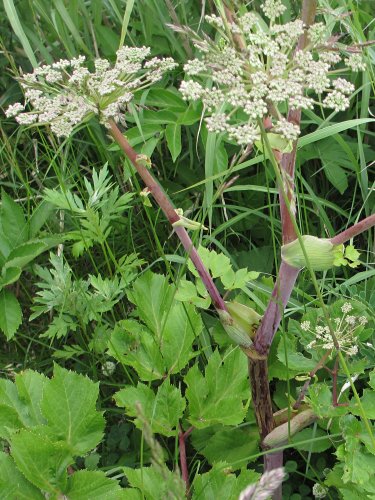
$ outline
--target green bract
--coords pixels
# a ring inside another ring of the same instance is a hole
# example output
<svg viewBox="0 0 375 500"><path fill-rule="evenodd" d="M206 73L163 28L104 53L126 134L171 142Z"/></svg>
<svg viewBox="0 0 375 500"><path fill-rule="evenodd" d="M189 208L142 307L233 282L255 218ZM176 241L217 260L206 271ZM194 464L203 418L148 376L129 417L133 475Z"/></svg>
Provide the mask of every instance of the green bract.
<svg viewBox="0 0 375 500"><path fill-rule="evenodd" d="M219 311L220 320L225 330L229 336L234 342L242 347L249 348L251 347L253 343L252 339L255 335L256 329L261 319L261 316L251 308L237 302L228 302L227 305L228 312L224 311Z"/></svg>
<svg viewBox="0 0 375 500"><path fill-rule="evenodd" d="M310 235L303 235L301 239L307 255L310 266L315 271L322 271L327 270L335 266L348 265L355 268L359 263L358 258L360 254L355 250L353 246L348 246L346 249L343 244L335 245L328 239L320 238ZM298 268L302 268L306 266L306 259L299 240L294 241L281 247L281 254L283 261L292 266Z"/></svg>

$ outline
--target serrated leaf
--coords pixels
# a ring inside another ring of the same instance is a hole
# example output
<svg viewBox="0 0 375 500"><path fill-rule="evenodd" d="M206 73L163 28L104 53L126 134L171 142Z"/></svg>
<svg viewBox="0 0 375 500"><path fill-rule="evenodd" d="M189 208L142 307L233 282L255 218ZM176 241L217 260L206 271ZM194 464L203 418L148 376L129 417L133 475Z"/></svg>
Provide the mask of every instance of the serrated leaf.
<svg viewBox="0 0 375 500"><path fill-rule="evenodd" d="M244 405L243 401L249 397L247 377L247 363L246 358L240 349L232 349L222 358L217 350L210 357L203 376L197 365L190 369L184 379L187 386L186 394L189 404L189 420L196 428L201 429L215 424L234 425L240 424L244 418L248 407L249 401Z"/></svg>
<svg viewBox="0 0 375 500"><path fill-rule="evenodd" d="M17 468L12 458L8 455L0 451L0 498L3 500L44 500L45 496L33 485L31 484Z"/></svg>
<svg viewBox="0 0 375 500"><path fill-rule="evenodd" d="M62 368L55 364L53 378L46 384L41 405L42 414L47 419L48 425L56 439L66 442L72 455L80 455L86 453L95 447L102 439L105 422L102 413L96 411L96 402L98 395L98 385L86 377L71 371Z"/></svg>
<svg viewBox="0 0 375 500"><path fill-rule="evenodd" d="M22 208L19 204L14 202L6 193L3 189L2 192L2 201L0 211L0 250L6 258L12 249L26 241L28 236L28 232L27 225Z"/></svg>
<svg viewBox="0 0 375 500"><path fill-rule="evenodd" d="M166 125L165 134L168 148L171 154L173 162L175 162L177 158L180 154L182 149L181 136L181 125L175 123Z"/></svg>
<svg viewBox="0 0 375 500"><path fill-rule="evenodd" d="M3 268L2 271L2 276L0 276L0 290L5 286L6 286L13 283L18 280L20 276L22 271L20 268L16 267L8 267L7 269Z"/></svg>
<svg viewBox="0 0 375 500"><path fill-rule="evenodd" d="M25 427L33 427L45 423L45 421L40 412L40 404L42 397L44 384L47 379L42 375L31 370L28 370L16 375L16 383L6 380L0 380L0 436L9 440L9 434L12 430L16 430Z"/></svg>
<svg viewBox="0 0 375 500"><path fill-rule="evenodd" d="M33 430L23 429L12 436L11 447L12 456L16 464L19 469L29 481L42 490L57 496L64 490L67 478L66 468L74 461L65 444L52 442L48 437Z"/></svg>
<svg viewBox="0 0 375 500"><path fill-rule="evenodd" d="M125 320L120 322L115 328L108 344L108 353L121 363L133 367L137 372L139 376L142 380L149 381L163 379L165 372L165 367L163 359L158 346L152 334L136 321L132 320Z"/></svg>
<svg viewBox="0 0 375 500"><path fill-rule="evenodd" d="M357 261L359 259L360 255L360 254L355 248L353 245L349 245L345 247L345 257L353 262Z"/></svg>
<svg viewBox="0 0 375 500"><path fill-rule="evenodd" d="M133 284L133 289L128 292L129 300L137 306L137 312L141 320L147 325L150 330L160 337L163 327L164 319L164 315L171 303L172 296L174 291L172 286L168 282L167 278L161 275L148 272L138 278Z"/></svg>
<svg viewBox="0 0 375 500"><path fill-rule="evenodd" d="M3 332L9 341L13 337L16 332L22 321L22 312L21 308L17 299L9 290L4 289L0 291L0 328Z"/></svg>
<svg viewBox="0 0 375 500"><path fill-rule="evenodd" d="M193 304L197 307L207 309L210 305L211 301L209 296L205 297L201 297L198 293L197 288L193 282L184 279L180 279L179 281L177 290L175 295L175 299L184 302L189 302Z"/></svg>
<svg viewBox="0 0 375 500"><path fill-rule="evenodd" d="M237 499L242 490L248 485L256 482L260 475L254 471L248 470L243 470L238 478L235 474L229 474L225 469L226 463L222 462L208 472L203 474L197 474L193 483L193 500L218 500L230 500Z"/></svg>
<svg viewBox="0 0 375 500"><path fill-rule="evenodd" d="M358 436L362 430L361 422L351 415L348 415L340 420L340 426L342 430L344 439L345 439L344 444L340 445L336 453L337 457L341 460L345 462L346 465L342 479L346 483L350 481L364 487L369 480L373 477L373 473L375 466L375 456L367 451L363 446L358 438Z"/></svg>
<svg viewBox="0 0 375 500"><path fill-rule="evenodd" d="M204 263L205 267L209 269L211 273L213 278L220 277L231 271L231 266L230 259L225 255L221 253L217 253L216 251L207 249L207 248L200 246L198 250L199 255ZM191 261L189 259L188 264L189 269L197 278L199 275Z"/></svg>
<svg viewBox="0 0 375 500"><path fill-rule="evenodd" d="M116 480L108 478L102 471L97 471L79 470L69 477L68 486L65 492L66 494L66 498L70 500L83 500L91 498L97 500L111 500L124 499L128 498Z"/></svg>
<svg viewBox="0 0 375 500"><path fill-rule="evenodd" d="M334 407L332 403L332 393L329 387L324 383L318 383L313 385L310 385L308 395L309 393L309 399L312 409L317 416L321 418L332 417L344 415L350 410L346 407Z"/></svg>
<svg viewBox="0 0 375 500"><path fill-rule="evenodd" d="M27 408L27 419L24 424L28 427L45 423L45 419L42 415L40 407L43 396L43 392L46 385L50 381L44 375L32 370L26 370L16 375L15 380L15 384L17 388L19 400L22 402L22 409L25 405Z"/></svg>
<svg viewBox="0 0 375 500"><path fill-rule="evenodd" d="M136 405L140 403L144 417L149 421L152 431L169 437L176 435L176 428L180 419L182 418L185 407L185 399L183 398L179 389L172 386L167 379L159 388L156 395L152 389L142 383L138 383L137 387L127 387L117 392L114 396L117 406L126 407L126 413L133 417L137 417L138 413ZM135 422L137 426L142 429L144 425L137 418Z"/></svg>
<svg viewBox="0 0 375 500"><path fill-rule="evenodd" d="M122 321L113 332L109 346L109 353L121 362L134 367L141 379L150 381L164 378L168 374L177 373L196 355L192 349L192 345L196 337L202 330L202 321L192 305L173 301L169 311L164 313L161 305L161 311L154 310L153 317L147 322L154 327L154 332L150 331L135 321ZM142 320L146 311L142 310L141 314Z"/></svg>
<svg viewBox="0 0 375 500"><path fill-rule="evenodd" d="M372 389L364 389L362 397L360 398L362 407L364 411L367 418L371 419L375 419L375 391ZM362 414L361 410L356 400L353 398L350 403L349 409L354 415L361 416Z"/></svg>
<svg viewBox="0 0 375 500"><path fill-rule="evenodd" d="M224 286L228 290L243 289L247 283L251 280L255 280L259 277L259 273L254 271L248 271L246 267L235 271L231 270L232 272L227 273L221 276L221 280Z"/></svg>
<svg viewBox="0 0 375 500"><path fill-rule="evenodd" d="M237 470L249 463L249 457L254 456L253 461L256 460L256 456L259 451L259 431L254 427L247 427L242 429L237 427L212 426L204 429L195 429L192 434L192 443L195 449L206 458L211 465L219 463L224 460L233 470Z"/></svg>
<svg viewBox="0 0 375 500"><path fill-rule="evenodd" d="M177 473L178 472L172 472L165 467L162 471L154 466L149 467L144 467L141 469L134 469L127 467L122 468L131 486L138 489L143 495L141 496L147 500L158 500L166 498L181 499L185 498L185 484Z"/></svg>
<svg viewBox="0 0 375 500"><path fill-rule="evenodd" d="M34 259L43 252L48 249L48 245L43 241L36 241L34 242L30 241L18 246L12 250L8 256L6 261L3 265L7 268L11 268L14 267L23 268Z"/></svg>

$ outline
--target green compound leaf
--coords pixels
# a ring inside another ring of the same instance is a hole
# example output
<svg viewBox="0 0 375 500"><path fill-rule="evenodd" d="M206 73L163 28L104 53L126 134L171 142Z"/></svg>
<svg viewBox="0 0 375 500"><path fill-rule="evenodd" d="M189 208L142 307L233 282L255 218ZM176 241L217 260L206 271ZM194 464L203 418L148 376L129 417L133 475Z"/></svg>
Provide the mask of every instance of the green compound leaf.
<svg viewBox="0 0 375 500"><path fill-rule="evenodd" d="M117 405L126 408L126 413L133 417L138 417L137 404L141 406L142 412L144 416L149 422L153 433L158 433L169 437L176 435L176 428L180 419L182 418L186 403L179 389L170 385L170 381L166 381L159 387L156 396L152 389L142 383L138 383L137 387L128 387L121 390L114 395ZM142 429L144 425L137 418L135 421L136 426Z"/></svg>
<svg viewBox="0 0 375 500"><path fill-rule="evenodd" d="M345 463L344 473L342 477L344 483L352 482L366 489L368 485L371 488L370 481L373 477L373 473L375 466L375 456L367 451L363 446L358 438L362 431L362 424L354 416L348 415L340 420L340 425L345 442L337 448L336 454L339 459Z"/></svg>
<svg viewBox="0 0 375 500"><path fill-rule="evenodd" d="M186 394L189 404L189 420L191 424L200 429L216 424L233 425L239 424L243 421L250 401L242 402L248 399L247 366L246 358L240 349L232 349L221 358L217 350L209 359L204 376L196 365L190 369L184 379L187 386Z"/></svg>
<svg viewBox="0 0 375 500"><path fill-rule="evenodd" d="M31 370L27 370L15 376L15 384L8 380L0 380L0 437L4 438L9 440L10 432L18 429L34 427L46 422L41 414L40 407L44 385L48 379L42 375Z"/></svg>
<svg viewBox="0 0 375 500"><path fill-rule="evenodd" d="M54 376L46 385L41 406L43 416L48 420L48 426L56 439L66 442L72 455L80 455L86 453L95 447L102 439L105 423L102 413L96 411L96 401L98 396L99 386L86 377L64 369L55 364L54 369Z"/></svg>
<svg viewBox="0 0 375 500"><path fill-rule="evenodd" d="M341 415L345 415L349 411L347 407L334 407L332 404L332 393L330 388L324 383L318 383L309 387L309 399L312 409L316 415L320 418L332 417L336 417Z"/></svg>
<svg viewBox="0 0 375 500"><path fill-rule="evenodd" d="M249 426L242 428L237 427L221 426L218 425L203 429L195 429L192 434L192 443L195 449L206 458L211 465L222 462L224 457L226 462L233 470L237 470L245 466L251 461L249 457L253 456L253 461L255 461L259 450L259 431L253 426Z"/></svg>
<svg viewBox="0 0 375 500"><path fill-rule="evenodd" d="M220 498L220 500L232 500L238 498L241 491L251 484L255 483L261 475L251 470L243 470L237 478L235 474L228 474L225 468L226 463L222 462L205 474L200 474L195 477L193 484L193 500L215 500Z"/></svg>
<svg viewBox="0 0 375 500"><path fill-rule="evenodd" d="M202 321L192 305L173 301L168 312L164 312L161 305L158 318L156 310L153 319L149 319L148 323L154 323L154 330L148 330L139 323L133 320L126 320L119 323L112 334L108 352L122 363L133 367L137 372L140 378L147 381L162 379L168 374L177 373L183 369L189 361L196 355L191 348L196 336L203 330ZM143 318L144 310L139 314Z"/></svg>
<svg viewBox="0 0 375 500"><path fill-rule="evenodd" d="M360 398L362 407L364 411L367 418L371 419L375 419L375 391L372 389L364 389L362 397ZM360 416L362 415L361 410L358 404L354 398L353 398L350 403L349 407L352 414Z"/></svg>
<svg viewBox="0 0 375 500"><path fill-rule="evenodd" d="M12 458L8 455L0 451L0 498L4 500L44 500L45 496L33 485L29 482L21 472L17 468Z"/></svg>
<svg viewBox="0 0 375 500"><path fill-rule="evenodd" d="M150 467L144 467L141 469L133 469L128 467L124 467L124 472L131 486L141 493L140 498L144 498L147 500L158 500L166 498L181 499L185 498L185 484L177 473L169 470L165 467L160 467L152 466ZM136 499L139 497L135 496L125 498Z"/></svg>
<svg viewBox="0 0 375 500"><path fill-rule="evenodd" d="M4 289L0 291L0 330L2 330L8 340L12 339L22 321L22 311L19 303L17 299L9 290Z"/></svg>
<svg viewBox="0 0 375 500"><path fill-rule="evenodd" d="M65 443L56 443L52 441L45 435L43 435L35 430L23 429L12 436L11 447L11 452L15 462L19 469L29 481L42 490L56 496L63 491L65 487L67 478L66 468L74 462L74 460Z"/></svg>
<svg viewBox="0 0 375 500"><path fill-rule="evenodd" d="M70 500L82 500L91 498L97 500L115 500L128 498L125 492L116 481L105 476L104 472L98 471L79 470L72 475L68 481L68 486L66 492L66 497Z"/></svg>
<svg viewBox="0 0 375 500"><path fill-rule="evenodd" d="M140 277L134 282L132 290L128 292L129 300L137 306L137 313L139 317L156 336L160 338L163 328L165 315L170 307L174 290L165 277L151 272L147 272Z"/></svg>

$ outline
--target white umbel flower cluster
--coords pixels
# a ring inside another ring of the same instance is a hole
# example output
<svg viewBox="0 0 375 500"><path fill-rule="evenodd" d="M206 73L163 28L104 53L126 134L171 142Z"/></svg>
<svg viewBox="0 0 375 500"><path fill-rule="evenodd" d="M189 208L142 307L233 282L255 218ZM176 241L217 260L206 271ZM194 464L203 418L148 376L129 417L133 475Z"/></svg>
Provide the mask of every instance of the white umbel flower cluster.
<svg viewBox="0 0 375 500"><path fill-rule="evenodd" d="M44 125L49 124L53 133L58 136L68 137L76 126L97 114L101 122L105 125L111 117L117 121L124 118L123 111L131 100L135 91L143 89L161 79L164 73L178 66L171 58L154 58L147 60L151 49L145 46L140 48L124 46L117 51L117 57L113 66L107 59L95 59L94 64L94 71L90 71L85 65L86 61L84 55L70 60L61 60L50 65L46 65L36 68L32 73L23 75L20 79L25 95L25 105L18 103L11 105L6 111L6 117L16 116L18 123L26 125L37 124ZM33 108L29 113L24 110L27 104Z"/></svg>
<svg viewBox="0 0 375 500"><path fill-rule="evenodd" d="M277 24L276 20L287 10L282 0L264 0L261 8L268 21L264 20L258 12L246 12L232 21L214 15L206 16L206 21L218 31L214 40L205 35L200 37L190 29L186 30L201 56L187 62L184 67L187 78L181 85L180 90L185 100L202 100L206 114L212 115L205 118L208 130L220 133L228 133L229 138L241 145L250 144L260 137L259 121L267 116L272 118L271 132L279 134L287 141L296 141L300 132L298 126L290 123L286 120L287 111L293 109L310 109L317 105L339 111L345 110L349 105L349 96L354 92L354 86L343 78L332 78L341 71L365 69L361 54L350 54L340 68L332 67L342 62L342 45L336 46L336 41L323 22L318 22L306 29L300 19L283 24ZM305 33L308 37L308 44L304 50L296 50L299 37Z"/></svg>
<svg viewBox="0 0 375 500"><path fill-rule="evenodd" d="M365 316L358 316L360 317L348 314L352 311L353 307L350 302L345 302L341 308L342 315L333 319L334 329L334 333L339 345L341 351L345 352L347 355L352 356L358 353L358 337L356 334L359 327L362 327L367 324L368 320ZM312 326L310 321L303 321L300 326L303 331L311 333L316 338L307 345L308 349L322 348L326 350L331 350L336 349L328 326L324 326L318 325Z"/></svg>

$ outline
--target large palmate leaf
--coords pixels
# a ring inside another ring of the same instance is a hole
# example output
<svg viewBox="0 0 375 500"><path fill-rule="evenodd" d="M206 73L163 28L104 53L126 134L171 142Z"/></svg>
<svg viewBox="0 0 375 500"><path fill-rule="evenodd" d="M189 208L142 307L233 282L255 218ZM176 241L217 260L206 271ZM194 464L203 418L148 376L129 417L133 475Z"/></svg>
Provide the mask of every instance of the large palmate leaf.
<svg viewBox="0 0 375 500"><path fill-rule="evenodd" d="M148 328L133 320L125 320L119 323L113 332L109 345L109 353L121 362L134 368L142 380L150 381L165 378L167 374L179 373L195 355L192 349L192 345L196 337L202 331L202 322L194 307L190 304L183 304L173 300L168 310L157 295L159 293L165 300L168 293L168 280L158 275L152 275L156 278L147 277L145 282L137 280L136 285L131 294L132 300L137 304L137 313L143 321L147 324ZM150 283L152 294L147 288L146 283ZM148 310L146 301L148 301Z"/></svg>
<svg viewBox="0 0 375 500"><path fill-rule="evenodd" d="M133 289L128 292L128 297L137 307L137 313L139 317L159 339L163 330L165 315L169 308L170 308L174 291L173 287L169 284L168 279L161 275L147 272L136 280L133 285Z"/></svg>
<svg viewBox="0 0 375 500"><path fill-rule="evenodd" d="M237 478L235 474L228 474L226 467L226 463L222 462L208 472L203 474L198 474L195 478L193 484L193 500L215 500L219 498L222 500L230 500L238 498L239 494L250 484L255 483L259 477L259 474L251 470L243 470Z"/></svg>
<svg viewBox="0 0 375 500"><path fill-rule="evenodd" d="M3 500L44 500L45 496L32 484L25 477L18 469L13 460L10 456L0 451L0 498Z"/></svg>
<svg viewBox="0 0 375 500"><path fill-rule="evenodd" d="M49 429L57 439L65 442L73 455L83 454L94 448L101 441L105 423L102 413L96 411L96 401L98 396L99 386L88 378L55 365L54 370L54 377L46 384L41 405L42 412L47 421Z"/></svg>
<svg viewBox="0 0 375 500"><path fill-rule="evenodd" d="M185 399L183 398L179 389L170 385L170 381L165 381L158 389L156 395L152 389L142 383L138 383L137 387L128 387L121 390L115 394L115 399L118 406L125 406L127 414L133 417L139 416L139 410L136 405L140 405L142 414L148 421L154 433L159 433L166 436L175 436L179 420L182 418L185 407ZM138 427L143 428L142 422L136 419L135 422Z"/></svg>
<svg viewBox="0 0 375 500"><path fill-rule="evenodd" d="M100 471L79 470L70 477L68 481L68 485L66 489L66 498L70 500L81 500L91 498L97 500L110 500L127 499L125 490L121 488L117 482L111 479L106 477L104 473Z"/></svg>
<svg viewBox="0 0 375 500"><path fill-rule="evenodd" d="M37 430L23 429L13 435L11 441L11 450L12 456L18 468L30 482L42 490L56 496L65 488L67 477L67 467L74 462L74 460L65 443L59 443L51 441L43 432L43 429Z"/></svg>
<svg viewBox="0 0 375 500"><path fill-rule="evenodd" d="M234 425L239 424L243 421L250 401L242 402L249 398L247 363L246 358L240 349L232 349L221 357L217 350L210 357L203 376L197 365L190 369L184 379L187 386L186 394L189 404L189 420L196 428L201 429L214 424Z"/></svg>
<svg viewBox="0 0 375 500"><path fill-rule="evenodd" d="M185 498L185 485L181 478L177 472L173 472L164 467L162 469L155 466L145 467L141 469L133 469L128 467L124 467L124 472L131 486L142 494L139 498L143 498L146 500L158 500L166 498L181 499ZM139 497L134 496L128 498L133 499L135 499Z"/></svg>

